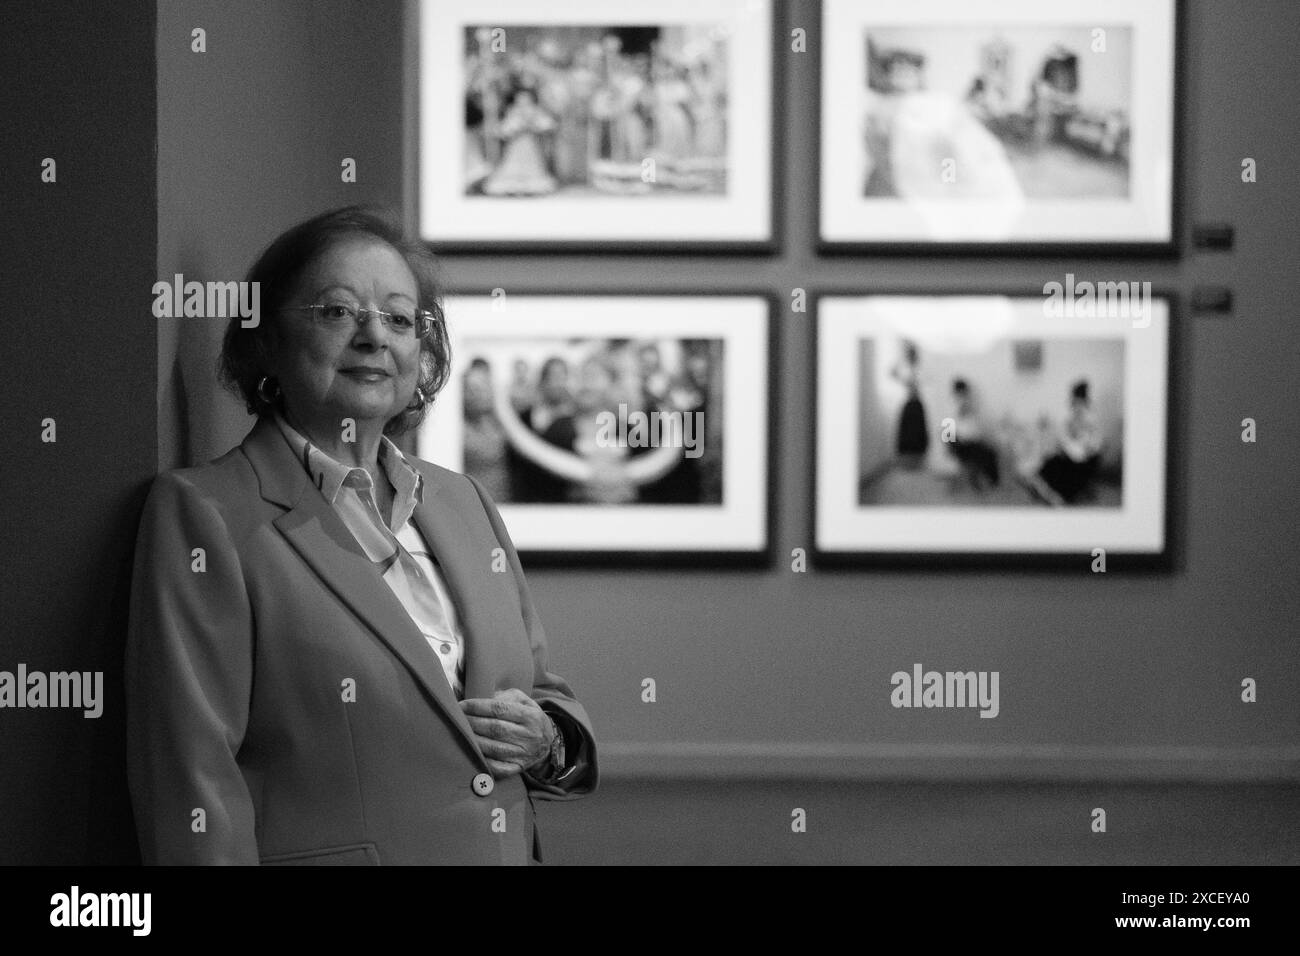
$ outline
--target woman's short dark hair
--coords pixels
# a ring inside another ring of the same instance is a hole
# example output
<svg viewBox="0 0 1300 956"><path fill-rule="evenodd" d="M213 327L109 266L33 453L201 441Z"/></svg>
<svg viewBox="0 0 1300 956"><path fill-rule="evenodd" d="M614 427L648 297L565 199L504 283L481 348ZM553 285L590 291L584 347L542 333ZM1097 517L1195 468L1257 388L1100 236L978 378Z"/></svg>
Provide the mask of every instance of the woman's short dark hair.
<svg viewBox="0 0 1300 956"><path fill-rule="evenodd" d="M423 243L408 236L391 212L356 206L325 212L284 232L269 245L249 271L246 281L259 283L260 324L247 329L237 315L227 327L218 364L218 378L224 386L243 399L249 412L262 417L282 402L278 389L265 388L274 396L269 402L258 385L269 374L277 338L278 314L306 268L337 243L367 236L390 246L401 255L417 280L418 307L434 317L420 343L420 370L414 403L385 424L384 433L393 436L417 427L450 376L451 352L440 295L436 259Z"/></svg>

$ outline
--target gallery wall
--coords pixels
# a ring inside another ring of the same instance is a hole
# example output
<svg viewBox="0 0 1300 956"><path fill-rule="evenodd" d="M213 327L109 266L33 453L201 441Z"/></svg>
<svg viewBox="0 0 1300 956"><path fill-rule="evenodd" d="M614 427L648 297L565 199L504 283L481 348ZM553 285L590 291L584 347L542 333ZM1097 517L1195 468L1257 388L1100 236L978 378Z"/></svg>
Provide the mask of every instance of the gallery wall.
<svg viewBox="0 0 1300 956"><path fill-rule="evenodd" d="M1290 410L1294 370L1291 266L1300 250L1287 202L1293 131L1268 104L1293 102L1300 93L1288 39L1300 25L1298 9L1257 0L1245 7L1195 0L1187 4L1179 199L1185 224L1220 220L1236 224L1237 248L1227 255L1185 250L1179 259L872 256L825 258L815 253L816 3L779 4L784 31L803 25L813 38L806 52L783 56L777 94L785 105L778 133L780 251L774 255L445 255L448 288L473 295L495 288L593 292L755 290L789 304L793 292L1034 291L1070 272L1102 279L1147 280L1175 296L1171 571L1138 575L1023 569L791 571L792 549L809 548L813 312L778 311L774 561L768 569L534 568L528 575L550 639L553 664L589 706L610 776L757 775L871 777L1292 779L1296 773L1300 703L1283 691L1296 666L1299 558L1293 545L1297 424ZM349 202L400 202L411 186L391 145L404 136L402 60L393 55L407 11L402 4L328 0L300 9L258 4L159 4L159 273L236 279L273 234L312 213ZM251 422L209 378L219 332L187 326L160 331L160 461L166 466L211 458L238 442ZM1000 670L1002 703L998 720L978 720L973 712L894 710L888 675L916 662L937 669ZM1193 315L1186 304L1195 284L1225 282L1236 294L1232 315ZM358 183L341 183L338 164L345 155L358 158ZM1240 422L1249 415L1261 424L1258 443L1242 444ZM1258 160L1259 182L1244 185L1239 174L1244 155ZM323 66L344 53L369 68L339 72ZM189 52L190 29L206 27L208 53ZM1243 677L1259 680L1259 703L1240 702ZM656 702L641 699L644 678L657 682Z"/></svg>
<svg viewBox="0 0 1300 956"><path fill-rule="evenodd" d="M1288 413L1296 345L1289 304L1297 285L1288 268L1299 246L1287 206L1292 131L1262 104L1290 101L1300 89L1284 37L1300 12L1263 2L1233 7L1197 0L1186 5L1180 201L1184 224L1227 221L1237 228L1236 252L1210 255L1185 246L1181 259L817 256L815 249L816 2L782 3L786 31L803 25L814 39L806 54L786 54L778 93L786 105L777 140L784 181L778 211L782 249L777 256L456 256L443 259L457 291L484 292L497 286L610 292L753 288L790 303L792 290L845 292L1034 291L1070 272L1102 279L1148 280L1175 295L1172 498L1173 570L1146 576L1095 575L1083 560L1076 571L896 569L792 573L791 550L810 547L811 313L779 313L775 562L770 570L533 570L530 575L560 669L592 708L610 773L875 776L981 775L1061 778L1177 776L1209 778L1296 774L1300 704L1282 691L1296 666L1297 556L1286 528L1295 528L1296 419ZM930 667L1001 671L1003 708L998 720L980 720L971 712L893 710L888 675L919 661ZM1186 304L1197 283L1229 283L1237 298L1230 316L1191 315ZM1256 706L1240 702L1240 680L1256 674L1274 690ZM1240 422L1247 415L1268 426L1268 439L1244 446ZM1248 186L1239 177L1245 155L1273 173ZM656 679L658 702L641 701L641 680Z"/></svg>
<svg viewBox="0 0 1300 956"><path fill-rule="evenodd" d="M401 4L343 2L269 4L248 0L214 3L185 0L158 4L158 276L168 278L177 273L202 281L242 279L258 254L284 228L324 210L353 203L399 204L401 200ZM158 332L159 468L169 468L211 459L241 441L251 424L240 405L215 388L214 368L224 329L223 323L162 318ZM356 182L343 183L343 160L356 160ZM203 52L198 52L194 30L202 30Z"/></svg>

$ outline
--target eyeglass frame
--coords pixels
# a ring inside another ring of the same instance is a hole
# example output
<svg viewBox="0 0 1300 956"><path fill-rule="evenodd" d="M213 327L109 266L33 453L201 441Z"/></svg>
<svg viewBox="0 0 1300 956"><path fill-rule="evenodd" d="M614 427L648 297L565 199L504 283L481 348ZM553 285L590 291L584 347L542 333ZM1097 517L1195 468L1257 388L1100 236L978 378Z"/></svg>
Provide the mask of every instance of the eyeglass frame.
<svg viewBox="0 0 1300 956"><path fill-rule="evenodd" d="M355 322L357 330L362 327L362 316L377 315L381 323L389 330L401 334L402 330L397 330L385 319L392 319L395 314L377 310L358 308L340 303L318 303L309 305L281 307L280 311L313 311L333 307L344 308L355 312ZM430 310L416 310L414 317L416 324L413 330L415 339L423 339L438 322L438 317ZM420 327L422 320L424 324L423 332ZM321 319L314 317L318 324Z"/></svg>

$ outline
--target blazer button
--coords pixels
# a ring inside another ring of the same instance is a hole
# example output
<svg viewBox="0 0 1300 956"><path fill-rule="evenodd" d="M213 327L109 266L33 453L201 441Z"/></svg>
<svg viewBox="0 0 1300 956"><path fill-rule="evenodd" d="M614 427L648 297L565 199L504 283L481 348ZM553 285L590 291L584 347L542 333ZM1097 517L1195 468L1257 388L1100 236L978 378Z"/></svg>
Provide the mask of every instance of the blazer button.
<svg viewBox="0 0 1300 956"><path fill-rule="evenodd" d="M480 796L486 796L492 793L494 786L494 781L492 775L485 773L480 773L475 775L472 782L472 787L475 793Z"/></svg>

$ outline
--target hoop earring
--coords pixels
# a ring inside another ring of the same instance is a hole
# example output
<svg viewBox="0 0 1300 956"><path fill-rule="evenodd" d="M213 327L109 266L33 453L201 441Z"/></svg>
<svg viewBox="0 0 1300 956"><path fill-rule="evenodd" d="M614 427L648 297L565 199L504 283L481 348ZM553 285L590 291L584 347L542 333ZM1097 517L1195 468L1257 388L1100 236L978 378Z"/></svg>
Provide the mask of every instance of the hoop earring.
<svg viewBox="0 0 1300 956"><path fill-rule="evenodd" d="M275 393L269 398L265 392L265 386L269 380L269 376L263 376L259 381L256 387L257 395L268 405L274 404L275 399L279 397L280 391L278 384L275 387Z"/></svg>
<svg viewBox="0 0 1300 956"><path fill-rule="evenodd" d="M419 410L426 402L424 389L418 386L416 387L414 394L413 402L406 407L407 411Z"/></svg>

